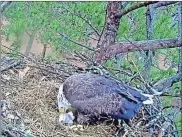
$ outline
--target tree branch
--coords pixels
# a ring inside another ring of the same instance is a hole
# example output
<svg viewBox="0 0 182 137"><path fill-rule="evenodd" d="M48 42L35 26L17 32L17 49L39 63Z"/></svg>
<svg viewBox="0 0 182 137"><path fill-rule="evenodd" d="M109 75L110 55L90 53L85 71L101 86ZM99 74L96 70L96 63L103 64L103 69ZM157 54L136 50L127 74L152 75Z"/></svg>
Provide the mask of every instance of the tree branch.
<svg viewBox="0 0 182 137"><path fill-rule="evenodd" d="M123 4L121 6L123 10L129 3L129 1L125 1L121 3Z"/></svg>
<svg viewBox="0 0 182 137"><path fill-rule="evenodd" d="M95 32L99 37L100 35L97 29L92 25L90 21L86 19L79 14L75 12L73 12L68 9L64 8L64 6L61 8L65 9L65 10L73 15L74 15L80 18L88 24Z"/></svg>
<svg viewBox="0 0 182 137"><path fill-rule="evenodd" d="M176 94L175 95L169 94L163 94L159 96L164 96L177 97L182 97L180 95Z"/></svg>
<svg viewBox="0 0 182 137"><path fill-rule="evenodd" d="M142 7L147 6L151 4L157 3L157 1L149 1L147 2L139 3L133 6L132 6L126 10L123 10L116 15L116 17L120 18L125 15L132 11Z"/></svg>
<svg viewBox="0 0 182 137"><path fill-rule="evenodd" d="M104 47L100 48L97 49L96 57L96 61L101 62L99 61L106 60L111 57L117 54L122 53L128 52L139 51L143 50L143 51L159 49L170 48L180 47L182 46L179 42L178 38L173 38L169 39L165 39L155 40L137 41L129 42L124 42L116 43L108 47Z"/></svg>
<svg viewBox="0 0 182 137"><path fill-rule="evenodd" d="M165 80L160 81L153 85L155 86L153 86L155 90L156 89L158 92L162 92L166 90L164 89L170 88L173 84L182 80L182 73L177 73L177 74Z"/></svg>
<svg viewBox="0 0 182 137"><path fill-rule="evenodd" d="M82 44L78 42L71 39L64 34L60 33L59 34L59 35L65 38L73 43L85 48L86 48L92 51L96 51L94 49L88 46Z"/></svg>
<svg viewBox="0 0 182 137"><path fill-rule="evenodd" d="M157 8L161 7L166 6L177 3L179 1L170 1L162 2L162 1L155 4L153 4L153 8Z"/></svg>

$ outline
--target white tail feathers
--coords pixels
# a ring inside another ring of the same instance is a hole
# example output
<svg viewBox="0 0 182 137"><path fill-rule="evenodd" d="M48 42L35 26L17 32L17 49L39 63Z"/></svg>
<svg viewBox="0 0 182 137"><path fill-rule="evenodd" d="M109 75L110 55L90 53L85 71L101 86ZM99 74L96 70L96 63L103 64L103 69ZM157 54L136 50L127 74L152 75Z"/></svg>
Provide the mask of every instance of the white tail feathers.
<svg viewBox="0 0 182 137"><path fill-rule="evenodd" d="M148 97L148 99L144 101L143 100L143 104L153 104L153 97L155 96L152 95L141 93L143 95L147 97Z"/></svg>

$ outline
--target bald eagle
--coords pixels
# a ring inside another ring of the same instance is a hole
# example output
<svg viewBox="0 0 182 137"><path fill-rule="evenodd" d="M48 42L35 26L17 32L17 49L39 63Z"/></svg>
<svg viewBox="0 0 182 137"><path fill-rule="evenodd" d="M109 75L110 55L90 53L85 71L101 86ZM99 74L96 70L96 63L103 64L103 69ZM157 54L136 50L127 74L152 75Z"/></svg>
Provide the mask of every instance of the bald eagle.
<svg viewBox="0 0 182 137"><path fill-rule="evenodd" d="M145 94L140 91L114 79L99 75L93 74L77 74L71 76L60 86L59 91L57 98L59 111L60 113L59 118L59 122L63 124L67 124L72 125L75 121L79 123L89 123L95 120L101 116L107 116L117 120L121 119L128 120L136 116L143 104L153 104L152 95ZM77 110L78 114L76 112L71 110Z"/></svg>

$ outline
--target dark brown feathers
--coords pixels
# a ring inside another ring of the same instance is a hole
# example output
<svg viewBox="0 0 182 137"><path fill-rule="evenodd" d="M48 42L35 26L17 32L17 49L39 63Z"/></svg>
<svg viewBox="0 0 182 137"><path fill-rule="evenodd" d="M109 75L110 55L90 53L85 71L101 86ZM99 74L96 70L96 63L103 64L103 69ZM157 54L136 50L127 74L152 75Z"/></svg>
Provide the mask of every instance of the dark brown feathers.
<svg viewBox="0 0 182 137"><path fill-rule="evenodd" d="M129 119L135 116L136 114L140 109L142 105L142 102L148 99L149 98L143 95L135 89L128 86L124 84L110 78L106 78L106 77L93 74L78 74L70 77L64 82L63 87L63 93L64 93L67 100L71 103L72 107L76 108L79 112L90 117L98 116L102 114L110 116L116 119Z"/></svg>

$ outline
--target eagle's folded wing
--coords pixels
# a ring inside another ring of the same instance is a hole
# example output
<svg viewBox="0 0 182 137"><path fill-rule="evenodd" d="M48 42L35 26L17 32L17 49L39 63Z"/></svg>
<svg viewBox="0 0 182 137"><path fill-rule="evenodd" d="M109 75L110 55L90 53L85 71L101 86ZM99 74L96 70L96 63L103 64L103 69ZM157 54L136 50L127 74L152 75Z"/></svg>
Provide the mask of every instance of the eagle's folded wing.
<svg viewBox="0 0 182 137"><path fill-rule="evenodd" d="M92 98L84 100L76 100L72 102L70 102L74 108L77 108L79 112L86 115L90 114L90 117L94 117L94 116L98 117L101 115L111 116L111 117L115 119L119 119L123 118L124 119L128 119L132 118L137 114L140 109L142 105L141 101L140 103L138 103L132 102L127 99L124 97L116 93L111 93L113 94L105 94L102 96L96 96Z"/></svg>

